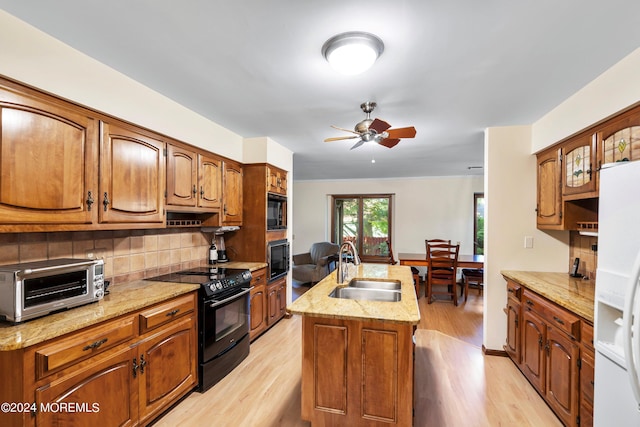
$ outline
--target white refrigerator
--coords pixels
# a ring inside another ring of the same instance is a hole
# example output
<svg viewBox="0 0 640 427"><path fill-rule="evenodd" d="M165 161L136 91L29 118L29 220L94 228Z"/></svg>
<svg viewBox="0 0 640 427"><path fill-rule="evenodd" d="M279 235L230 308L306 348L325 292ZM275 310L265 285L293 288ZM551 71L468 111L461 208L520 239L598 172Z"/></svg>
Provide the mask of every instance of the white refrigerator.
<svg viewBox="0 0 640 427"><path fill-rule="evenodd" d="M604 165L600 172L599 198L598 255L595 296L595 334L594 425L598 427L612 426L621 427L640 427L640 377L638 373L640 366L640 297L639 280L640 274L640 161Z"/></svg>

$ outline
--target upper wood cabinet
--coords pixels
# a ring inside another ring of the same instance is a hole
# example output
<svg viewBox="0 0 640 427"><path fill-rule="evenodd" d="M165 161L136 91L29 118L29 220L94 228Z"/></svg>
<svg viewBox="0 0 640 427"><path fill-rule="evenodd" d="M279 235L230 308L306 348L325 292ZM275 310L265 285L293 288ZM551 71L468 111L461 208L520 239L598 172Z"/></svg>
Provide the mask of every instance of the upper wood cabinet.
<svg viewBox="0 0 640 427"><path fill-rule="evenodd" d="M98 201L100 223L164 223L164 190L165 178L164 143L141 133L132 128L112 123L102 122L100 161L100 192Z"/></svg>
<svg viewBox="0 0 640 427"><path fill-rule="evenodd" d="M564 197L574 198L578 197L582 198L593 197L597 197L596 176L596 135L588 132L568 141L561 147L562 155L562 193Z"/></svg>
<svg viewBox="0 0 640 427"><path fill-rule="evenodd" d="M549 226L560 226L562 219L560 183L561 150L558 148L553 148L540 153L537 157L537 225L542 228Z"/></svg>
<svg viewBox="0 0 640 427"><path fill-rule="evenodd" d="M47 99L38 99L28 93L20 93L16 88L0 83L0 224L91 224L97 218L98 200L97 170L98 156L98 121L80 112L74 111Z"/></svg>
<svg viewBox="0 0 640 427"><path fill-rule="evenodd" d="M222 163L220 159L171 144L167 144L167 197L166 202L168 206L177 206L205 208L204 211L218 211L222 203L222 173L221 169Z"/></svg>
<svg viewBox="0 0 640 427"><path fill-rule="evenodd" d="M242 225L243 215L243 172L242 165L233 161L224 160L222 172L223 174L223 194L224 200L221 215L221 225Z"/></svg>
<svg viewBox="0 0 640 427"><path fill-rule="evenodd" d="M267 164L266 169L267 191L278 194L285 195L287 194L287 172L283 170Z"/></svg>
<svg viewBox="0 0 640 427"><path fill-rule="evenodd" d="M598 129L597 135L597 139L599 160L598 165L621 161L633 161L640 160L640 109L636 108L625 113L618 118L607 123Z"/></svg>

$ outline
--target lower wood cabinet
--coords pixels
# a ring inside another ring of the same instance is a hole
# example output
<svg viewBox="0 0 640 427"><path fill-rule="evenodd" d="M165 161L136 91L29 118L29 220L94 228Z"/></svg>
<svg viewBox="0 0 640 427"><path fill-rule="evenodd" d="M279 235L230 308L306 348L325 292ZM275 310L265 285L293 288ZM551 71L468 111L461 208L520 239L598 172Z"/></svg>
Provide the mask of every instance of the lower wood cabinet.
<svg viewBox="0 0 640 427"><path fill-rule="evenodd" d="M320 426L412 426L413 404L413 325L389 322L326 318L303 316L302 373L302 405L301 414L303 419Z"/></svg>
<svg viewBox="0 0 640 427"><path fill-rule="evenodd" d="M7 352L0 352L0 364L4 373L10 369L22 372L22 383L13 384L11 388L3 388L3 400L18 402L35 402L29 412L3 419L3 426L123 426L146 425L197 385L197 327L196 292L186 294L137 312L126 314L118 318L28 348ZM124 331L118 335L118 327Z"/></svg>
<svg viewBox="0 0 640 427"><path fill-rule="evenodd" d="M251 284L252 288L250 294L250 340L254 340L256 338L267 329L267 302L266 273L266 269L263 268L252 273L252 277Z"/></svg>
<svg viewBox="0 0 640 427"><path fill-rule="evenodd" d="M286 306L286 277L283 277L269 284L267 288L267 304L268 310L267 323L269 327L285 316Z"/></svg>
<svg viewBox="0 0 640 427"><path fill-rule="evenodd" d="M592 346L593 326L562 307L558 306L528 289L520 293L520 285L507 279L508 296L505 311L508 320L507 337L504 348L506 352L533 386L540 394L565 426L591 426L593 413L593 351Z"/></svg>

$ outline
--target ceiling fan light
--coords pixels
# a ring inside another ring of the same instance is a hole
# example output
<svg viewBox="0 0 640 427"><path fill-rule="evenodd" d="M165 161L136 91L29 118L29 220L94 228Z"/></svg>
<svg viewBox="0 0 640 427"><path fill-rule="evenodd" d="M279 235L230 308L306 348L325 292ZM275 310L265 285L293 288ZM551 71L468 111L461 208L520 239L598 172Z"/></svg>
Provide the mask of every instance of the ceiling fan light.
<svg viewBox="0 0 640 427"><path fill-rule="evenodd" d="M371 67L382 53L384 49L384 45L381 39L372 34L363 32L347 32L335 36L325 42L322 48L322 53L325 58L334 69L342 74L349 75L354 75L362 73Z"/></svg>

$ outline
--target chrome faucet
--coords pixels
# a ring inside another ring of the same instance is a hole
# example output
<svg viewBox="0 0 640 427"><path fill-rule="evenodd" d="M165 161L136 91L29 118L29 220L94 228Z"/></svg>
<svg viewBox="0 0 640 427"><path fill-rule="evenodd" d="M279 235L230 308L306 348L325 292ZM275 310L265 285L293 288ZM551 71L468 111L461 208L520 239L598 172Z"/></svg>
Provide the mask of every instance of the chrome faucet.
<svg viewBox="0 0 640 427"><path fill-rule="evenodd" d="M336 275L336 279L339 284L341 284L348 279L348 265L346 261L343 267L343 251L347 254L351 254L354 266L360 265L360 260L355 246L352 241L347 241L340 246L339 255L338 265Z"/></svg>

